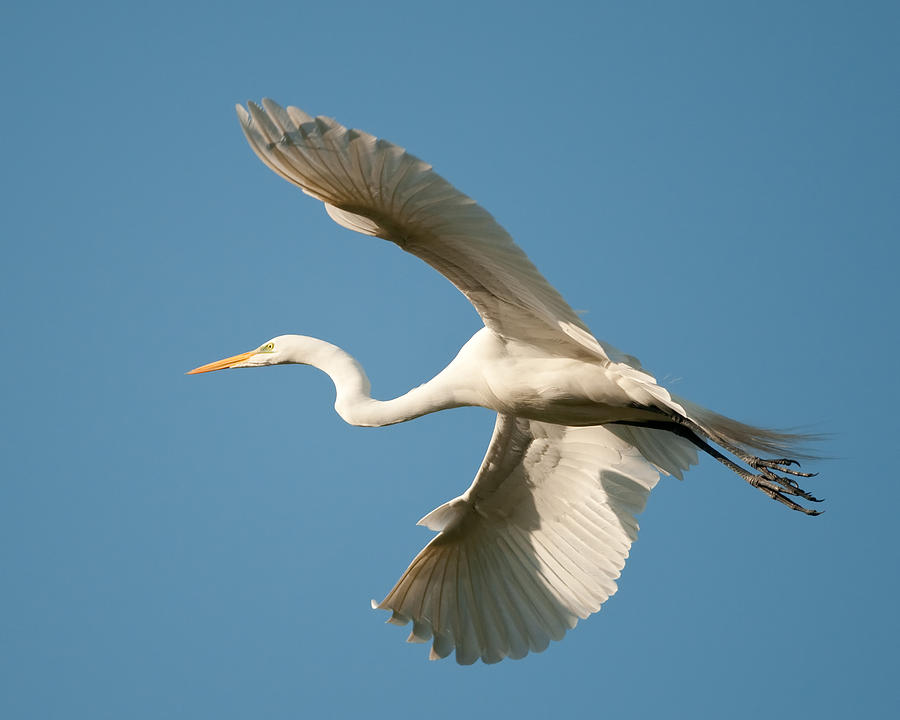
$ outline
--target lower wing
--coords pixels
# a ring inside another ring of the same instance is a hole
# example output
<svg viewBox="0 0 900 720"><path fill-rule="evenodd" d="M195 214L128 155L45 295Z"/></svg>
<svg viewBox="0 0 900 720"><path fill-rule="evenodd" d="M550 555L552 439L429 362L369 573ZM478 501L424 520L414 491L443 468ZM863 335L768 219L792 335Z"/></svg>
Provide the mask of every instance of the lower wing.
<svg viewBox="0 0 900 720"><path fill-rule="evenodd" d="M398 624L414 623L409 642L432 642L431 659L447 657L455 648L460 665L482 659L486 664L539 652L601 606L617 589L616 582L639 530L634 516L642 511L661 471L678 475L696 461L696 452L689 442L664 431L618 426L568 427L499 415L490 446L473 485L461 496L437 508L419 522L440 532L418 555L385 599L374 607L392 611L390 622Z"/></svg>

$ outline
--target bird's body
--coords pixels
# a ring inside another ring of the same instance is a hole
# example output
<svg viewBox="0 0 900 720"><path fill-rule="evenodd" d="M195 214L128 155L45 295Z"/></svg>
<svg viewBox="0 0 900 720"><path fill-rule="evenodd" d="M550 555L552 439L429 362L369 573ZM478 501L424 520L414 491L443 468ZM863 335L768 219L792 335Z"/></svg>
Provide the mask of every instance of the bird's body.
<svg viewBox="0 0 900 720"><path fill-rule="evenodd" d="M681 477L703 449L767 495L796 510L815 515L791 498L817 500L798 487L792 459L763 460L750 451L785 454L803 437L745 425L671 395L635 359L596 338L490 215L413 156L386 141L266 100L238 110L246 136L257 155L278 174L324 202L331 218L349 229L390 240L441 271L474 304L485 324L434 379L393 400L375 401L363 367L345 351L325 341L299 335L282 335L251 351L190 371L295 363L315 366L330 375L336 387L335 409L346 422L361 426L384 426L459 406L481 406L497 412L495 431L480 470L468 491L426 515L419 523L438 531L378 607L392 611L392 622L413 624L410 641L432 640L432 657L444 657L455 649L458 662L495 661L540 650L599 607L613 591L638 527L635 519L661 472Z"/></svg>
<svg viewBox="0 0 900 720"><path fill-rule="evenodd" d="M601 362L589 356L578 358L553 355L527 342L503 338L484 327L466 343L448 366L428 382L393 400L379 401L371 398L369 381L363 369L355 359L339 347L315 338L288 334L272 339L279 353L278 361L312 365L324 371L333 379L336 389L335 409L346 422L355 426L377 427L407 421L426 414L461 406L479 406L504 414L569 426L597 425L627 421L660 420L665 408L681 409L674 401L655 409L639 406L640 401L650 407L651 397L644 386L660 391L652 377L627 366Z"/></svg>

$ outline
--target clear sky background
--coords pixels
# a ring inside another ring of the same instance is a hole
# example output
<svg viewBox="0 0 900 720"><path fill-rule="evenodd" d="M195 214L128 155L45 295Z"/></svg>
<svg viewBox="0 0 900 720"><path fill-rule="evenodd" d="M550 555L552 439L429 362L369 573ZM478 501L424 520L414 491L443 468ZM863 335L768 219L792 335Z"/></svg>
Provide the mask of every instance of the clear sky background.
<svg viewBox="0 0 900 720"><path fill-rule="evenodd" d="M900 5L894 2L417 2L326 3L6 3L0 13L4 106L2 117L2 472L0 482L0 717L11 718L547 717L895 717L898 710L897 372L900 205ZM665 478L653 494L616 597L543 654L490 666L436 662L372 610L431 534L414 521L468 486L489 440L494 417L481 409L456 410L378 431L348 427L334 414L331 382L309 368L287 367L186 377L184 371L291 331L325 338L355 353L370 373L376 398L392 397L433 376L480 325L476 313L446 280L392 245L338 228L321 207L263 167L244 142L232 104L268 96L407 146L494 214L599 336L636 355L676 392L746 421L830 432L812 489L827 498L825 516L811 519L774 504L708 459L682 482Z"/></svg>

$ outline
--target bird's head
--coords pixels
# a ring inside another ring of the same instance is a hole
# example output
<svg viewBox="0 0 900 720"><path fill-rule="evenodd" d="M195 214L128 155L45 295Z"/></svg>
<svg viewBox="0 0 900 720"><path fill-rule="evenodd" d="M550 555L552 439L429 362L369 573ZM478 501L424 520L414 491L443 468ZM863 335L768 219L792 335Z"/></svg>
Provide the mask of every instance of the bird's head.
<svg viewBox="0 0 900 720"><path fill-rule="evenodd" d="M285 335L276 337L270 340L253 350L201 366L187 372L187 374L196 374L223 369L253 367L290 363L296 363L296 341L301 336Z"/></svg>

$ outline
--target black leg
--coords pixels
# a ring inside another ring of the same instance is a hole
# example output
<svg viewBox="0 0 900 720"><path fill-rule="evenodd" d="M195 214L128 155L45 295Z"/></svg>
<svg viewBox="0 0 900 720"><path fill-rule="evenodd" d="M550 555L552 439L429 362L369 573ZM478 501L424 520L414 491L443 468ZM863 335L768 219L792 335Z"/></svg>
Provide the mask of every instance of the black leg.
<svg viewBox="0 0 900 720"><path fill-rule="evenodd" d="M813 477L817 473L804 473L790 469L791 465L800 466L796 460L786 458L776 459L764 459L754 456L715 433L709 431L690 420L679 415L673 415L669 421L621 422L616 424L640 426L669 431L687 439L700 449L727 467L751 485L775 500L794 510L814 516L822 512L805 508L787 496L798 497L811 502L822 501L800 488L794 477ZM710 444L710 442L720 446L751 467L756 473L743 468Z"/></svg>

